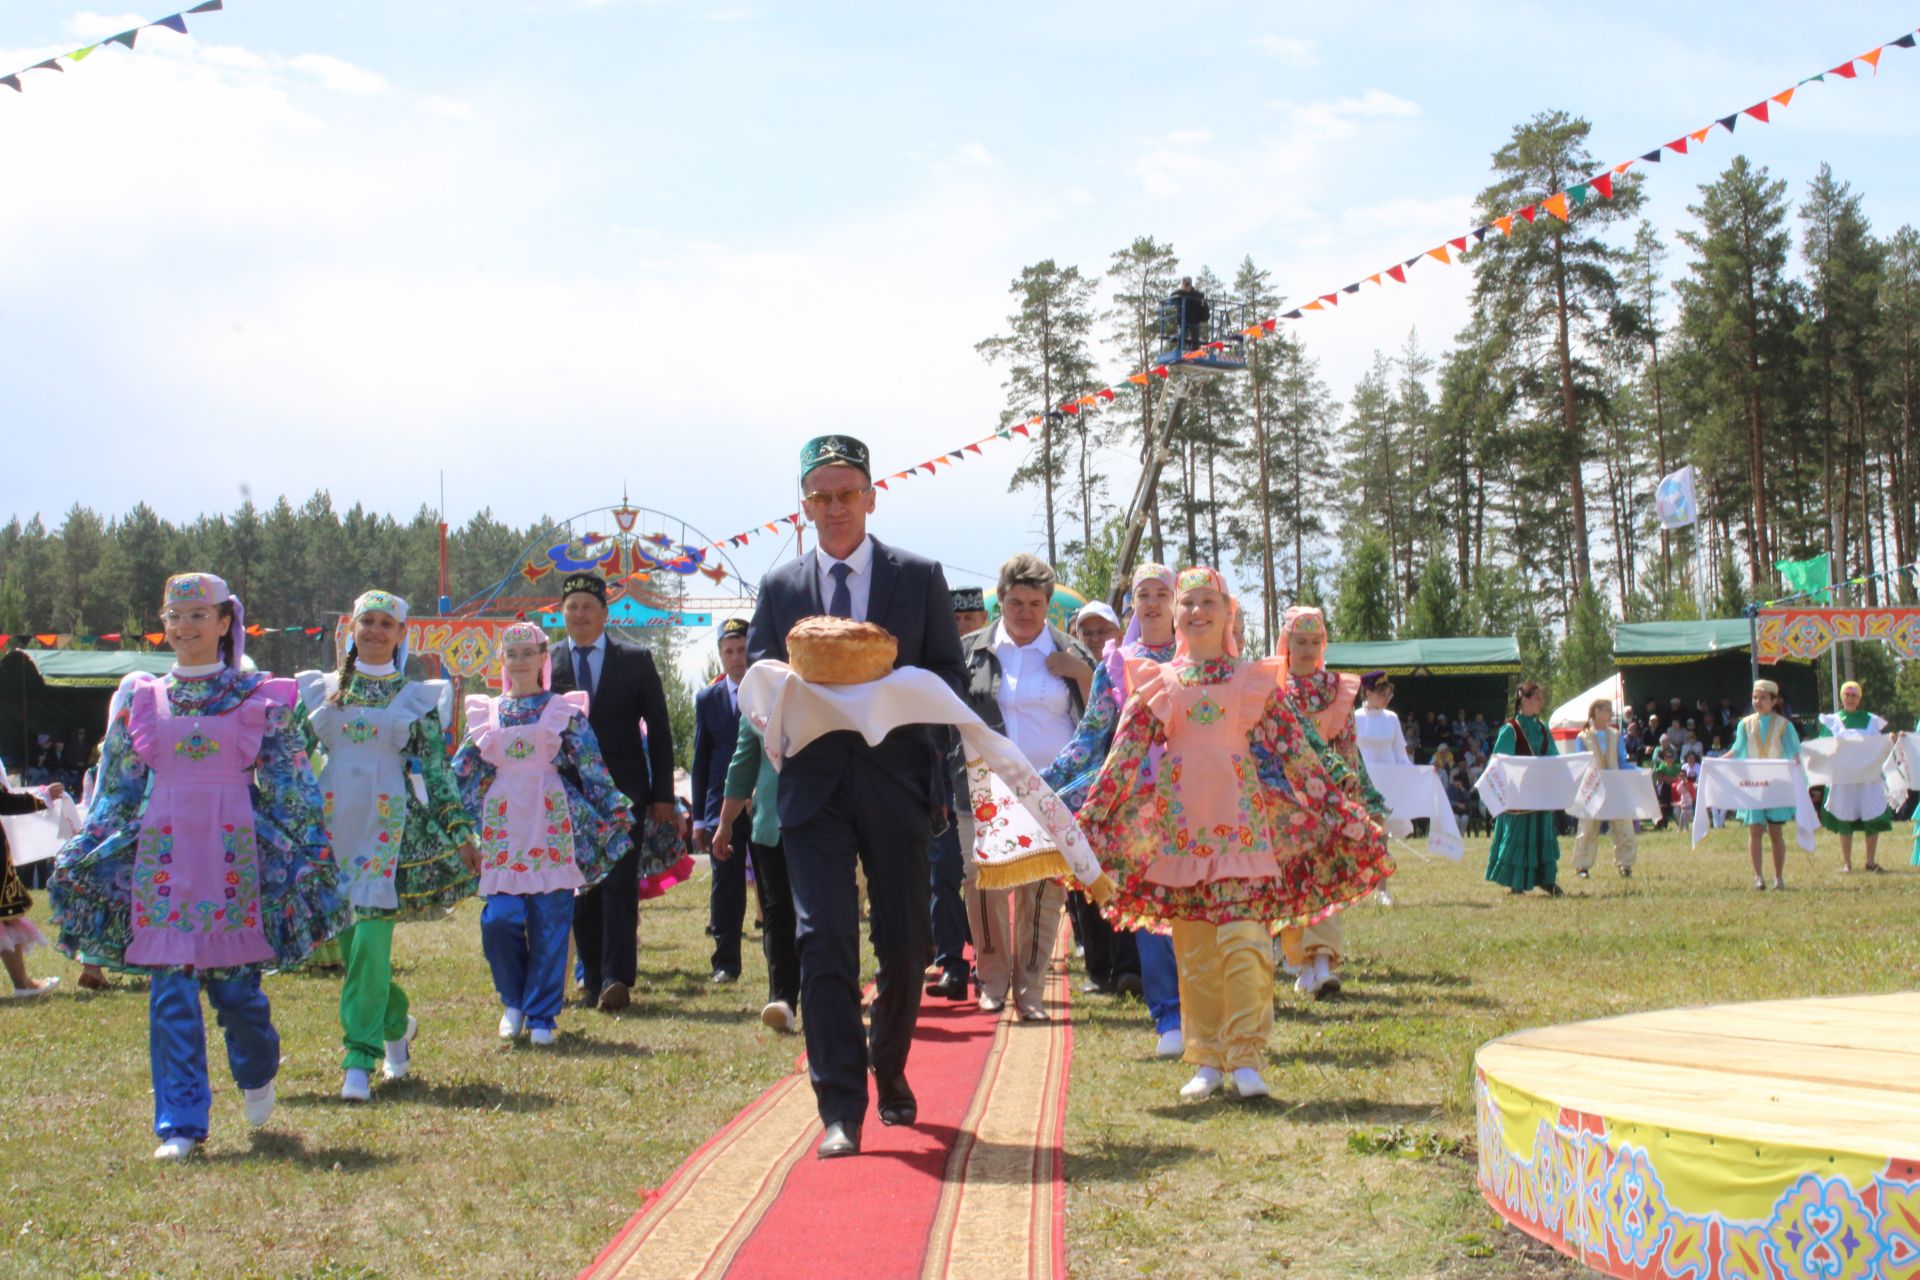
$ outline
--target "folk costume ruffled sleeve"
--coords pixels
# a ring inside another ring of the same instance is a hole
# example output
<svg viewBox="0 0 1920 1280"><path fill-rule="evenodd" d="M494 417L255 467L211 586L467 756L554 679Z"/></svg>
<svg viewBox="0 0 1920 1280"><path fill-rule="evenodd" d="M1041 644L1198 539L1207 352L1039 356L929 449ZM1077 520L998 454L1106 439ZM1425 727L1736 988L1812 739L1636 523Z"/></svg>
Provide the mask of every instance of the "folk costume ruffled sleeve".
<svg viewBox="0 0 1920 1280"><path fill-rule="evenodd" d="M114 965L170 972L192 969L201 978L217 980L295 964L351 921L330 852L322 798L292 716L293 682L229 668L207 679L130 675L113 697L96 792L85 829L62 849L48 888L63 951Z"/></svg>
<svg viewBox="0 0 1920 1280"><path fill-rule="evenodd" d="M1122 713L1112 750L1079 816L1097 855L1121 888L1107 912L1118 927L1151 927L1177 919L1217 924L1251 920L1273 925L1312 920L1365 895L1394 870L1382 833L1362 805L1349 798L1326 768L1311 732L1288 707L1278 684L1278 663L1243 663L1229 657L1202 663L1129 662L1128 681L1136 690Z"/></svg>
<svg viewBox="0 0 1920 1280"><path fill-rule="evenodd" d="M296 676L301 695L295 713L319 777L341 875L356 911L364 918L441 919L448 908L477 891L477 877L462 863L457 850L475 837L473 821L463 805L448 762L438 709L447 691L446 681L408 681L403 675L372 676L356 672L336 704L337 674L312 671ZM424 802L413 784L416 769Z"/></svg>
<svg viewBox="0 0 1920 1280"><path fill-rule="evenodd" d="M1073 737L1041 776L1069 808L1077 812L1085 801L1112 746L1125 698L1124 674L1116 685L1115 668L1125 671L1122 663L1104 659L1096 665L1086 707ZM1148 646L1137 641L1120 649L1124 657L1165 661L1173 657L1174 645Z"/></svg>

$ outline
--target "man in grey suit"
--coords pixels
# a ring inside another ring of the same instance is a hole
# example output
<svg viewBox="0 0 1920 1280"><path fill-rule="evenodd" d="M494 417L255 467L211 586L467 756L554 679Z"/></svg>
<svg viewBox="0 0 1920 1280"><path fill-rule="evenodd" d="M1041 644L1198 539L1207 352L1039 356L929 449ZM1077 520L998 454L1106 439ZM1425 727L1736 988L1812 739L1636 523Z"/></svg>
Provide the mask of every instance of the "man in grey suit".
<svg viewBox="0 0 1920 1280"><path fill-rule="evenodd" d="M825 1132L817 1152L823 1158L857 1154L868 1100L866 1073L871 1065L882 1123L913 1124L917 1103L904 1075L919 1010L922 972L930 956L928 849L935 811L945 805L942 755L928 726L906 726L873 745L851 731L828 733L786 759L779 777L778 808L796 914L803 1016L809 1070ZM818 549L774 569L761 584L748 642L750 660L787 659L786 636L796 622L808 616L833 615L871 622L887 629L899 643L895 666L925 667L960 693L964 676L959 638L942 569L931 560L884 545L865 531L876 500L866 446L848 436L830 435L809 441L801 453L801 486L808 514L818 532ZM870 1038L862 1035L856 862L866 871L873 946L879 963Z"/></svg>

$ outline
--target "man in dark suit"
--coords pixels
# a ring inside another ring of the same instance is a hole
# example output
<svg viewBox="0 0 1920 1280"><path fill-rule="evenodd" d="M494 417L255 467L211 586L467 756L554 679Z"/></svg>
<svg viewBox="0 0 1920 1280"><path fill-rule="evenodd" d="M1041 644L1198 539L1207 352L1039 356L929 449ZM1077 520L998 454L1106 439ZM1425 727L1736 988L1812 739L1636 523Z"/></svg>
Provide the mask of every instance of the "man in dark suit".
<svg viewBox="0 0 1920 1280"><path fill-rule="evenodd" d="M674 748L664 689L648 650L606 636L607 584L598 574L570 572L562 582L562 609L569 640L553 652L553 691L581 690L589 693L589 719L615 785L629 798L636 820L634 848L616 864L603 881L575 898L574 933L583 973L582 1000L610 1013L627 1006L636 975L636 936L638 921L638 874L642 817L678 826L673 801Z"/></svg>
<svg viewBox="0 0 1920 1280"><path fill-rule="evenodd" d="M850 730L826 734L786 759L779 775L778 810L797 919L803 1025L811 1078L825 1131L817 1152L822 1158L857 1154L868 1098L866 1071L875 1073L879 1117L886 1124L913 1124L917 1104L904 1073L920 1003L922 972L930 957L928 850L934 813L945 803L941 756L932 729L907 725L871 746ZM808 442L801 454L802 497L818 535L818 549L771 571L761 585L748 643L750 660L787 659L786 635L799 619L828 614L872 622L890 631L898 643L896 665L930 669L960 693L964 670L948 589L938 563L881 544L865 531L875 497L866 446L846 436L829 435ZM862 1034L856 863L866 870L873 947L879 963L870 1039Z"/></svg>
<svg viewBox="0 0 1920 1280"><path fill-rule="evenodd" d="M739 736L738 687L747 670L747 622L735 617L722 624L718 646L723 677L695 696L695 728L691 777L695 840L698 851L711 853L713 834L723 806L726 776ZM737 982L741 969L741 940L746 902L745 858L713 859L708 934L714 941L710 979L716 984ZM750 845L751 819L744 813L736 821L731 837L732 848L744 850Z"/></svg>

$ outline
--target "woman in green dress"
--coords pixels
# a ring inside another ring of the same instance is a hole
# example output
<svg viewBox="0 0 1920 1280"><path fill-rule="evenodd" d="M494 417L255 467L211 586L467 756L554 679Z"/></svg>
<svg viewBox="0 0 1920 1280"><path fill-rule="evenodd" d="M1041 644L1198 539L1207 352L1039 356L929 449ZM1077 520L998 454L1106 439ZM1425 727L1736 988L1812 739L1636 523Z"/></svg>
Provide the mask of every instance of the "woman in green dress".
<svg viewBox="0 0 1920 1280"><path fill-rule="evenodd" d="M1884 786L1877 779L1863 783L1836 783L1829 786L1818 816L1823 826L1840 837L1841 872L1852 873L1853 838L1857 832L1865 837L1865 871L1877 873L1885 869L1877 860L1879 835L1892 830L1893 823ZM1887 720L1864 709L1862 685L1850 679L1840 689L1841 710L1819 716L1820 736L1837 738L1849 732L1860 735L1885 733Z"/></svg>
<svg viewBox="0 0 1920 1280"><path fill-rule="evenodd" d="M1509 810L1496 817L1485 879L1505 886L1515 895L1538 887L1555 898L1563 893L1557 882L1558 846L1554 812ZM1494 741L1493 754L1525 757L1558 755L1553 739L1541 717L1546 699L1544 687L1536 681L1523 681L1515 692L1514 715L1502 725Z"/></svg>
<svg viewBox="0 0 1920 1280"><path fill-rule="evenodd" d="M1729 757L1739 759L1791 759L1799 754L1800 741L1794 725L1777 710L1780 699L1777 683L1763 679L1753 683L1753 712L1739 722ZM1757 892L1768 888L1763 873L1762 831L1771 841L1774 890L1784 890L1785 825L1796 820L1791 806L1766 809L1736 810L1735 817L1748 826L1749 851Z"/></svg>

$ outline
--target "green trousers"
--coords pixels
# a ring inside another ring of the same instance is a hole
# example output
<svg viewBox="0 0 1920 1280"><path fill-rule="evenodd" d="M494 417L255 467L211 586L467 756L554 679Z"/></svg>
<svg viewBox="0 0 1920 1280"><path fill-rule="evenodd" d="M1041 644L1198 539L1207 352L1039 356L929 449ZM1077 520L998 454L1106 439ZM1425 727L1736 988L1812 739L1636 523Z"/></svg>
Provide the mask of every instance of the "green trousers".
<svg viewBox="0 0 1920 1280"><path fill-rule="evenodd" d="M340 1002L340 1017L345 1051L343 1068L371 1070L384 1059L385 1041L403 1039L407 1027L409 1003L406 993L392 978L391 952L394 920L359 918L337 938L346 971Z"/></svg>

